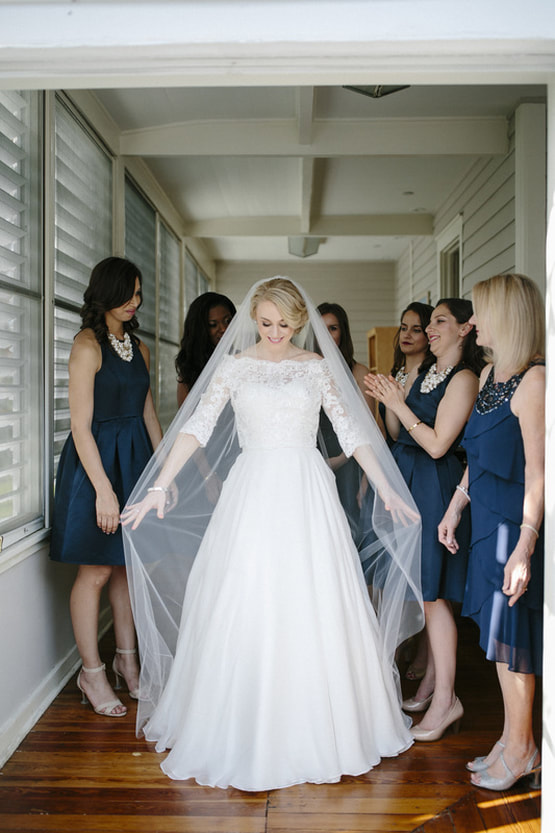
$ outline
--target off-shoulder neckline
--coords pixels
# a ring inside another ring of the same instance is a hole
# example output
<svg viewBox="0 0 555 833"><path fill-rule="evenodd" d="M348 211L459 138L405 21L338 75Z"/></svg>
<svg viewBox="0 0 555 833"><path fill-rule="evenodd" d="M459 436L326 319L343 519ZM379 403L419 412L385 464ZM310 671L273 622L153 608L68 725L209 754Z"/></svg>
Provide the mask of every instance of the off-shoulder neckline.
<svg viewBox="0 0 555 833"><path fill-rule="evenodd" d="M325 361L324 357L312 357L308 359L301 360L295 359L283 359L279 361L275 361L268 359L259 358L251 356L229 355L229 358L239 361L247 361L278 366L286 364L305 365L311 364L315 362L320 363Z"/></svg>

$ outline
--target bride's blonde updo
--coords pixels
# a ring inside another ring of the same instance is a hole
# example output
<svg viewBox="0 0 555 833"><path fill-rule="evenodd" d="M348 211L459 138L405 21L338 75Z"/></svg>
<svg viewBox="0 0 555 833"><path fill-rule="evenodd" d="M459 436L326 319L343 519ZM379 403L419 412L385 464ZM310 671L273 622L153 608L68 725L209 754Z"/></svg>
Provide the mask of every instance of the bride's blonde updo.
<svg viewBox="0 0 555 833"><path fill-rule="evenodd" d="M258 304L263 301L269 301L275 304L287 325L294 329L296 333L300 332L308 320L308 313L305 302L299 290L289 279L282 277L275 277L261 284L254 293L251 299L250 312L251 318L255 319Z"/></svg>

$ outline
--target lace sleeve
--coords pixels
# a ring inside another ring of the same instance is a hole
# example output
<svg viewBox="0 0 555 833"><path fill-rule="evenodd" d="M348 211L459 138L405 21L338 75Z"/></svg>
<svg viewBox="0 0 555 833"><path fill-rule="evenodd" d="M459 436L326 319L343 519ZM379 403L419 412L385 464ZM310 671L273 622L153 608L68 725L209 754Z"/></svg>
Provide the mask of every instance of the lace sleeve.
<svg viewBox="0 0 555 833"><path fill-rule="evenodd" d="M367 432L354 416L349 413L342 399L326 361L320 363L323 375L322 398L322 405L326 414L331 422L340 444L347 457L351 456L358 447L370 443L370 438Z"/></svg>
<svg viewBox="0 0 555 833"><path fill-rule="evenodd" d="M231 362L235 361L233 357L227 356L222 361L205 393L201 397L197 406L193 413L180 429L180 433L192 434L199 442L202 447L206 446L221 413L230 396L230 386Z"/></svg>

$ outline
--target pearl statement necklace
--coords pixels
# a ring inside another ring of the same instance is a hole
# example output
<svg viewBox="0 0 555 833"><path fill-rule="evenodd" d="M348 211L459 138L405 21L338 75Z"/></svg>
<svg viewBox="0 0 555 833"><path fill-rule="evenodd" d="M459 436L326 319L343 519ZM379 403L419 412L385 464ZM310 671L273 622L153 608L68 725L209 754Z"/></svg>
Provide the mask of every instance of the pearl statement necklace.
<svg viewBox="0 0 555 833"><path fill-rule="evenodd" d="M403 367L397 371L395 379L404 389L409 373L405 369L405 367Z"/></svg>
<svg viewBox="0 0 555 833"><path fill-rule="evenodd" d="M449 366L441 371L437 371L437 366L435 362L427 372L421 384L420 389L420 393L428 393L435 389L441 382L443 382L453 369L453 366Z"/></svg>
<svg viewBox="0 0 555 833"><path fill-rule="evenodd" d="M122 342L116 336L111 333L108 333L108 338L111 346L115 353L123 360L127 362L131 361L133 357L133 346L129 335L126 331Z"/></svg>

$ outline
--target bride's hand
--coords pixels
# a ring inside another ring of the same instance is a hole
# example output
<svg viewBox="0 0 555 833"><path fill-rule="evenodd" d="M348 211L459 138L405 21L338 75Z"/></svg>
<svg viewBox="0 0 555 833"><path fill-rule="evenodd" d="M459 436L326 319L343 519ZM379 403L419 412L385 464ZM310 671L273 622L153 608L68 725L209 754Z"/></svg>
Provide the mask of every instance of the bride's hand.
<svg viewBox="0 0 555 833"><path fill-rule="evenodd" d="M144 499L137 503L131 504L125 508L121 516L122 527L132 524L131 529L134 530L139 526L145 516L150 510L155 509L157 513L158 518L163 519L168 505L168 493L161 490L148 492Z"/></svg>
<svg viewBox="0 0 555 833"><path fill-rule="evenodd" d="M404 527L420 520L420 515L418 511L408 505L395 491L391 490L386 492L381 490L379 493L381 498L387 511L391 513L393 520L401 523Z"/></svg>

